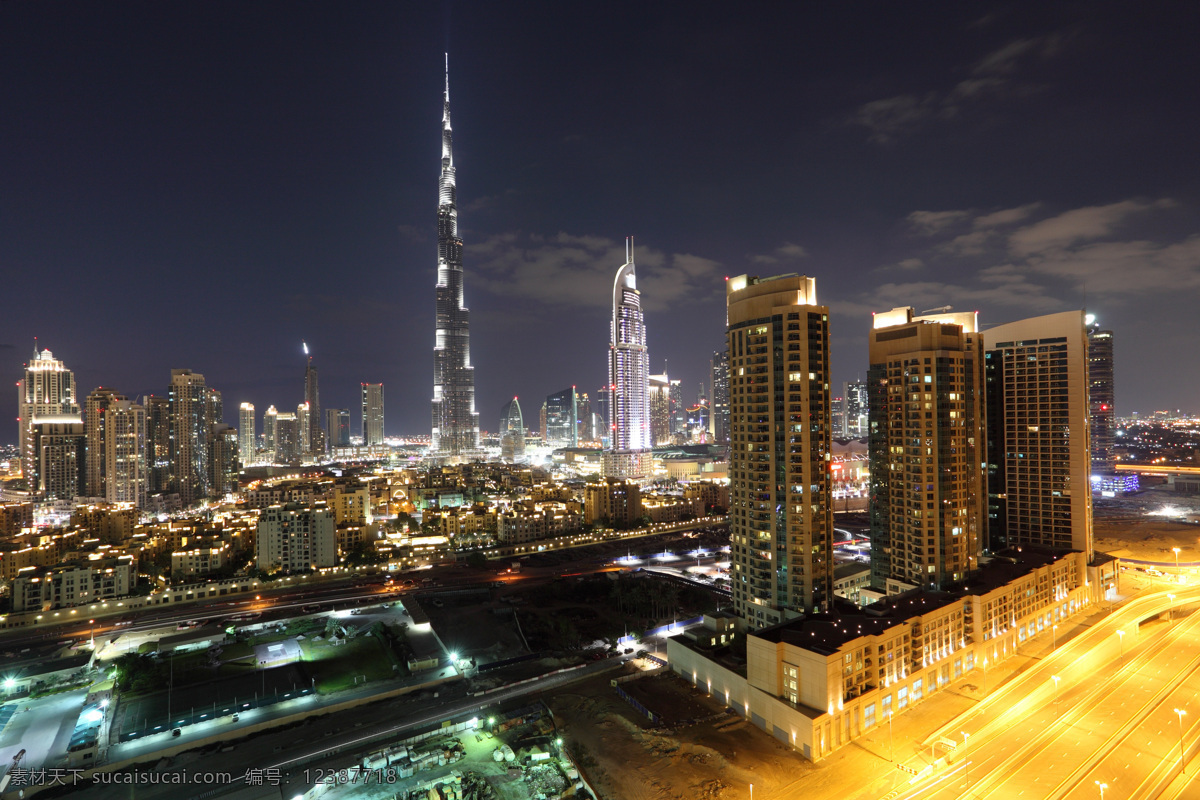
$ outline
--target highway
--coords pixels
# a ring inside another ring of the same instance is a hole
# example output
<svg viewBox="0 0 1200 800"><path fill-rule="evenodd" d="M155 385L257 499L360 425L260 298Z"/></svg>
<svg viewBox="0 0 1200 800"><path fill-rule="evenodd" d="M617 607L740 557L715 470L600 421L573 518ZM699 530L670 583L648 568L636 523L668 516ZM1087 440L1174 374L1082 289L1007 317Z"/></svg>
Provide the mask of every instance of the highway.
<svg viewBox="0 0 1200 800"><path fill-rule="evenodd" d="M950 721L922 743L922 755L908 761L908 767L929 770L899 792L888 794L897 800L954 800L958 798L1097 799L1101 783L1109 800L1197 795L1190 781L1179 780L1181 745L1190 760L1200 744L1200 614L1175 611L1177 619L1157 622L1139 635L1138 622L1200 601L1200 587L1172 589L1173 601L1166 591L1136 597L996 691L973 709ZM940 760L951 748L948 742L955 742L949 762L927 767L935 754Z"/></svg>

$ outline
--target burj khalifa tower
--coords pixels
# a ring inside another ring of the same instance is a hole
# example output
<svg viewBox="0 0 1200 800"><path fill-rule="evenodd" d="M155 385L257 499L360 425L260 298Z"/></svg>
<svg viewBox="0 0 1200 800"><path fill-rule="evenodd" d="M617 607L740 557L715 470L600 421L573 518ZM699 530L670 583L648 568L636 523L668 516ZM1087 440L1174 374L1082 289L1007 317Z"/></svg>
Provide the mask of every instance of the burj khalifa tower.
<svg viewBox="0 0 1200 800"><path fill-rule="evenodd" d="M479 445L479 423L474 401L474 377L470 359L469 334L469 312L463 301L463 243L457 233L456 187L450 112L447 62L442 129L442 151L438 214L438 267L436 293L436 336L434 354L434 394L432 402L432 454L447 457L463 456L477 450Z"/></svg>

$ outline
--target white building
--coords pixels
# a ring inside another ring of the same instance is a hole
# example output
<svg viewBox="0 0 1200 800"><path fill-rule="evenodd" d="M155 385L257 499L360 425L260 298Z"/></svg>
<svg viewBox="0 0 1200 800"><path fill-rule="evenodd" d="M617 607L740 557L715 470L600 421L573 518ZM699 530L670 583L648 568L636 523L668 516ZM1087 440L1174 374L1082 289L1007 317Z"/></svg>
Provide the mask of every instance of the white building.
<svg viewBox="0 0 1200 800"><path fill-rule="evenodd" d="M256 567L268 572L278 571L295 572L334 566L337 562L335 513L322 502L312 507L304 507L298 504L274 505L264 510L259 516L256 539Z"/></svg>
<svg viewBox="0 0 1200 800"><path fill-rule="evenodd" d="M30 567L21 570L12 583L13 610L18 612L39 610L43 611L80 606L127 596L137 581L133 556L122 556L92 561L69 562L48 568Z"/></svg>
<svg viewBox="0 0 1200 800"><path fill-rule="evenodd" d="M637 288L632 239L627 239L627 262L618 270L614 283L609 358L610 420L611 449L604 452L602 460L602 476L618 478L642 478L650 473L651 424L650 401L648 388L649 364L645 326Z"/></svg>

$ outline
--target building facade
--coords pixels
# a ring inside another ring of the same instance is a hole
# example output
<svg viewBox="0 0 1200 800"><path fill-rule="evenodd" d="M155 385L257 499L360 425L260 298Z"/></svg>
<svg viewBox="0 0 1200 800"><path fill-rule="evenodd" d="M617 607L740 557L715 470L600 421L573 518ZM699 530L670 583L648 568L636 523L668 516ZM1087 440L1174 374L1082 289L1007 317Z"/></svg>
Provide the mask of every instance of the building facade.
<svg viewBox="0 0 1200 800"><path fill-rule="evenodd" d="M363 383L361 387L362 391L362 399L361 430L363 438L363 444L369 447L384 444L384 387L382 383Z"/></svg>
<svg viewBox="0 0 1200 800"><path fill-rule="evenodd" d="M326 435L329 448L350 446L350 414L348 409L326 409Z"/></svg>
<svg viewBox="0 0 1200 800"><path fill-rule="evenodd" d="M477 450L479 445L479 426L474 397L474 376L470 358L469 335L469 312L464 303L463 282L463 242L457 231L456 176L454 167L447 66L447 72L443 103L441 173L439 185L438 228L438 276L436 290L436 320L431 450L451 457L464 455Z"/></svg>
<svg viewBox="0 0 1200 800"><path fill-rule="evenodd" d="M1112 476L1115 472L1116 458L1114 448L1116 427L1114 379L1113 331L1101 329L1093 320L1088 327L1088 360L1089 404L1091 440L1091 475L1096 476Z"/></svg>
<svg viewBox="0 0 1200 800"><path fill-rule="evenodd" d="M726 281L730 375L731 586L735 611L752 627L762 627L823 607L832 600L832 500L830 470L828 308L817 304L815 279L796 275L762 279L743 275Z"/></svg>
<svg viewBox="0 0 1200 800"><path fill-rule="evenodd" d="M512 463L523 461L525 457L525 431L523 418L518 398L514 396L512 400L504 404L501 409L499 428L502 460Z"/></svg>
<svg viewBox="0 0 1200 800"><path fill-rule="evenodd" d="M239 408L238 447L239 457L243 465L257 464L256 449L256 425L255 408L253 404L244 401Z"/></svg>
<svg viewBox="0 0 1200 800"><path fill-rule="evenodd" d="M58 425L81 421L81 411L77 398L74 374L47 349L38 352L35 348L31 361L26 364L23 380L17 382L18 396L18 439L24 475L28 487L33 492L43 482L37 472L41 459L35 452L34 437L34 426L37 421L53 419Z"/></svg>
<svg viewBox="0 0 1200 800"><path fill-rule="evenodd" d="M1082 311L1070 311L1023 320L994 327L984 332L987 420L989 517L988 546L993 551L1027 545L1083 552L1090 558L1093 552L1092 500L1089 477L1091 468L1088 388L1088 340Z"/></svg>
<svg viewBox="0 0 1200 800"><path fill-rule="evenodd" d="M648 383L650 418L650 440L653 447L661 446L670 443L672 438L671 423L670 381L666 373L659 375L649 375Z"/></svg>
<svg viewBox="0 0 1200 800"><path fill-rule="evenodd" d="M318 503L315 507L303 507L298 504L267 507L259 516L256 535L256 567L267 572L303 572L337 565L336 527L334 511L322 503Z"/></svg>
<svg viewBox="0 0 1200 800"><path fill-rule="evenodd" d="M188 369L173 369L171 373L171 382L169 390L169 421L171 489L179 494L181 503L186 507L208 497L210 492L210 430L215 420L216 403L203 375Z"/></svg>
<svg viewBox="0 0 1200 800"><path fill-rule="evenodd" d="M868 385L866 381L854 381L845 383L843 392L845 417L842 426L842 430L846 438L862 438L866 436L869 416L869 396Z"/></svg>
<svg viewBox="0 0 1200 800"><path fill-rule="evenodd" d="M111 390L100 387L89 394L85 400L84 423L86 443L86 495L92 498L101 498L110 503L132 503L138 508L145 507L149 488L147 457L146 409Z"/></svg>
<svg viewBox="0 0 1200 800"><path fill-rule="evenodd" d="M649 359L646 340L646 331L637 288L632 239L626 241L626 263L618 270L614 282L608 370L611 391L610 418L610 445L602 457L602 473L605 477L624 478L642 478L650 471L650 414L648 384L649 374Z"/></svg>
<svg viewBox="0 0 1200 800"><path fill-rule="evenodd" d="M869 338L868 396L872 581L877 588L892 593L913 588L943 588L965 579L976 570L986 523L987 496L982 465L986 429L983 390L983 342L974 312L949 313L938 316L916 316L909 306L874 315Z"/></svg>
<svg viewBox="0 0 1200 800"><path fill-rule="evenodd" d="M710 424L711 442L720 445L728 445L730 440L729 417L729 358L727 349L714 352L710 364L712 395L710 411Z"/></svg>
<svg viewBox="0 0 1200 800"><path fill-rule="evenodd" d="M578 446L578 407L575 387L571 387L547 396L545 403L544 445L551 448L574 447Z"/></svg>

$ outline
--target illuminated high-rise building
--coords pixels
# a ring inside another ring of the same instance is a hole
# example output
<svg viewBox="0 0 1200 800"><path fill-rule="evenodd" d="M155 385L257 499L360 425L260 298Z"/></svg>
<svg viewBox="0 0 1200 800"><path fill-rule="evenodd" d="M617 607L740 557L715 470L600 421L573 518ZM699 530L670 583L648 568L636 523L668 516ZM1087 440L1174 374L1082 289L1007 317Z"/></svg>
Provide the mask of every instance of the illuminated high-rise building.
<svg viewBox="0 0 1200 800"><path fill-rule="evenodd" d="M274 462L278 464L289 464L299 460L301 454L299 421L294 413L277 413L275 417L274 454Z"/></svg>
<svg viewBox="0 0 1200 800"><path fill-rule="evenodd" d="M611 385L604 385L596 392L596 409L597 427L596 438L601 442L601 446L607 448L611 439Z"/></svg>
<svg viewBox="0 0 1200 800"><path fill-rule="evenodd" d="M582 442L593 441L595 437L595 430L590 399L588 393L577 392L578 421L577 426L577 441Z"/></svg>
<svg viewBox="0 0 1200 800"><path fill-rule="evenodd" d="M75 415L42 415L35 418L30 434L32 441L32 469L27 480L37 481L29 485L31 490L39 492L46 500L75 500L84 490L86 451L86 440L83 423Z"/></svg>
<svg viewBox="0 0 1200 800"><path fill-rule="evenodd" d="M240 462L245 466L256 462L256 425L255 408L253 404L246 402L240 404L239 413L238 444Z"/></svg>
<svg viewBox="0 0 1200 800"><path fill-rule="evenodd" d="M718 445L728 445L730 440L729 435L729 366L727 349L714 352L710 363L712 386L712 399L710 411L710 419L712 442Z"/></svg>
<svg viewBox="0 0 1200 800"><path fill-rule="evenodd" d="M312 451L311 434L312 432L310 407L306 401L297 405L296 416L299 432L299 446L301 455L309 455Z"/></svg>
<svg viewBox="0 0 1200 800"><path fill-rule="evenodd" d="M313 366L312 357L308 352L307 343L304 347L307 356L305 375L305 402L307 406L306 427L306 451L314 455L324 455L326 448L325 436L322 426L321 409L319 397L319 381L318 370Z"/></svg>
<svg viewBox="0 0 1200 800"><path fill-rule="evenodd" d="M626 263L619 268L614 281L609 360L609 384L611 388L610 446L602 455L602 473L604 477L623 478L640 478L649 474L651 463L650 415L648 385L649 363L644 320L637 288L632 238L626 238Z"/></svg>
<svg viewBox="0 0 1200 800"><path fill-rule="evenodd" d="M1091 453L1091 473L1096 476L1114 475L1116 461L1114 447L1116 420L1114 401L1113 331L1102 329L1089 314L1085 319L1088 324L1088 362Z"/></svg>
<svg viewBox="0 0 1200 800"><path fill-rule="evenodd" d="M522 461L525 456L525 431L522 413L518 398L514 397L511 401L504 404L501 409L499 429L502 459L514 463Z"/></svg>
<svg viewBox="0 0 1200 800"><path fill-rule="evenodd" d="M143 397L142 404L146 410L146 450L148 481L148 494L157 495L171 490L170 396L147 395Z"/></svg>
<svg viewBox="0 0 1200 800"><path fill-rule="evenodd" d="M263 427L264 449L267 454L268 460L273 460L276 449L277 427L277 423L278 411L274 405L270 405L264 413Z"/></svg>
<svg viewBox="0 0 1200 800"><path fill-rule="evenodd" d="M217 421L210 429L210 494L214 497L221 497L237 490L237 482L240 465L237 452L238 442L238 432L233 427Z"/></svg>
<svg viewBox="0 0 1200 800"><path fill-rule="evenodd" d="M986 527L987 496L982 462L985 453L984 356L975 311L915 317L912 307L902 307L874 315L869 341L868 399L869 419L871 558L873 586L890 594L914 588L943 589L964 580L978 569L978 558Z"/></svg>
<svg viewBox="0 0 1200 800"><path fill-rule="evenodd" d="M35 451L33 426L37 420L51 421L61 425L81 422L81 411L77 399L74 374L47 349L39 352L35 348L32 359L26 365L23 379L17 383L18 393L18 415L20 451L25 480L30 489L35 491L39 483L38 470L41 459Z"/></svg>
<svg viewBox="0 0 1200 800"><path fill-rule="evenodd" d="M474 376L470 358L469 335L469 312L464 304L463 281L463 242L457 231L456 177L453 156L448 80L448 58L442 127L442 152L438 215L438 274L436 292L436 324L434 392L432 403L432 428L431 451L448 456L461 456L479 449L479 424L474 402Z"/></svg>
<svg viewBox="0 0 1200 800"><path fill-rule="evenodd" d="M100 498L112 503L132 503L140 508L145 505L148 487L146 412L144 407L107 388L99 387L85 398L84 427L86 446L86 495L91 498Z"/></svg>
<svg viewBox="0 0 1200 800"><path fill-rule="evenodd" d="M845 397L838 396L831 399L831 413L832 435L834 439L846 439L845 426Z"/></svg>
<svg viewBox="0 0 1200 800"><path fill-rule="evenodd" d="M833 557L832 483L830 478L829 341L828 308L817 304L814 278L791 275L763 279L742 275L726 281L730 383L731 584L734 609L754 629L827 607L833 597Z"/></svg>
<svg viewBox="0 0 1200 800"><path fill-rule="evenodd" d="M545 445L553 448L574 447L578 446L578 408L575 388L573 386L547 396L545 403Z"/></svg>
<svg viewBox="0 0 1200 800"><path fill-rule="evenodd" d="M369 446L383 445L384 441L384 387L382 383L362 383L362 402L361 429L364 445Z"/></svg>
<svg viewBox="0 0 1200 800"><path fill-rule="evenodd" d="M671 415L670 380L666 373L659 375L650 375L648 381L650 416L650 443L655 447L667 444L671 441Z"/></svg>
<svg viewBox="0 0 1200 800"><path fill-rule="evenodd" d="M189 369L173 369L169 391L170 461L171 489L179 494L182 505L187 507L210 495L210 434L213 424L220 419L213 416L219 404L206 384L204 376Z"/></svg>
<svg viewBox="0 0 1200 800"><path fill-rule="evenodd" d="M682 382L676 379L670 381L669 388L670 415L669 424L669 431L672 436L686 434L687 420L686 405L682 398Z"/></svg>
<svg viewBox="0 0 1200 800"><path fill-rule="evenodd" d="M869 398L867 382L863 381L852 381L844 384L844 402L845 418L842 428L846 438L857 439L865 437L867 433L869 410Z"/></svg>
<svg viewBox="0 0 1200 800"><path fill-rule="evenodd" d="M348 409L326 409L326 435L329 448L340 447L346 447L350 445L350 415Z"/></svg>
<svg viewBox="0 0 1200 800"><path fill-rule="evenodd" d="M1088 388L1088 340L1083 311L1069 311L1000 325L984 331L988 437L989 548L994 551L1027 545L1084 552L1090 561L1093 555L1093 535Z"/></svg>

